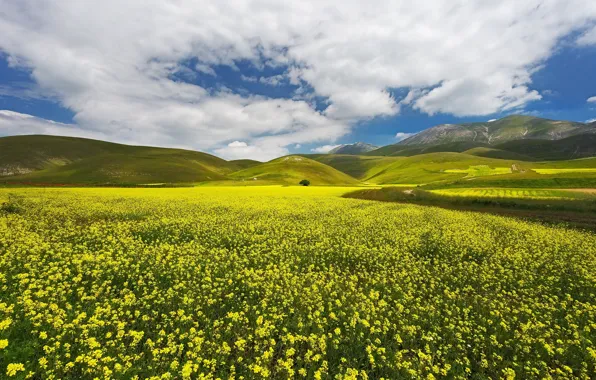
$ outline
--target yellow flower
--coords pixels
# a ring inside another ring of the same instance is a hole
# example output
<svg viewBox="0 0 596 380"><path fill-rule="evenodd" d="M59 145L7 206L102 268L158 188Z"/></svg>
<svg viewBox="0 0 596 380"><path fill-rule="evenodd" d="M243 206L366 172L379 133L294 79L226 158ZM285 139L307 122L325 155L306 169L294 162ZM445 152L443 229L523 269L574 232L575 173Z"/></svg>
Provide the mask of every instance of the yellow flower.
<svg viewBox="0 0 596 380"><path fill-rule="evenodd" d="M10 377L14 376L20 371L25 371L25 368L23 364L19 363L10 363L9 365L8 363L6 374Z"/></svg>
<svg viewBox="0 0 596 380"><path fill-rule="evenodd" d="M8 345L8 340L6 339L1 339L0 342L0 349L3 349L7 347Z"/></svg>

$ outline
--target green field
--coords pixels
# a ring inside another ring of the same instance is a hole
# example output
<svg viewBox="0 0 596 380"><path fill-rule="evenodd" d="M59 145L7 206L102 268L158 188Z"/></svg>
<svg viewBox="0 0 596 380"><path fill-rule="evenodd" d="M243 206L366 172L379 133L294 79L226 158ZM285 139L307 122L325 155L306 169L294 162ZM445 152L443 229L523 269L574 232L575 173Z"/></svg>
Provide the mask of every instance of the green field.
<svg viewBox="0 0 596 380"><path fill-rule="evenodd" d="M596 234L484 214L444 210L439 208L338 198L353 187L271 187L204 187L177 189L0 189L0 282L0 368L19 368L16 378L185 378L319 378L323 379L474 378L590 378L596 371L593 343L596 339Z"/></svg>
<svg viewBox="0 0 596 380"><path fill-rule="evenodd" d="M487 165L475 165L470 167L467 169L449 169L444 171L447 173L460 173L467 174L465 178L472 177L476 177L493 175L497 175L508 174L512 172L511 168L505 167L500 167L492 168Z"/></svg>
<svg viewBox="0 0 596 380"><path fill-rule="evenodd" d="M558 168L554 169L544 168L534 168L536 169L532 169L539 174L553 174L576 173L596 173L596 168Z"/></svg>
<svg viewBox="0 0 596 380"><path fill-rule="evenodd" d="M481 197L533 199L596 199L596 195L594 194L575 191L570 191L554 189L532 189L510 188L473 188L469 189L463 188L458 188L456 189L450 189L430 190L431 193L447 196L470 197Z"/></svg>

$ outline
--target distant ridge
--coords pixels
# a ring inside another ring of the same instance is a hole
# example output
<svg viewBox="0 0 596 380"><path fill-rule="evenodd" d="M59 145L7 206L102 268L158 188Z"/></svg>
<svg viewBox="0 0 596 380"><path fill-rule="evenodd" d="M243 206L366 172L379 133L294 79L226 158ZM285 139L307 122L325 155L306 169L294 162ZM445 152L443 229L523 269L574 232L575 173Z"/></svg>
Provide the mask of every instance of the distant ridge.
<svg viewBox="0 0 596 380"><path fill-rule="evenodd" d="M427 129L396 144L397 145L435 145L456 142L473 142L494 145L516 140L540 139L545 140L558 140L575 135L591 133L596 133L596 127L594 123L590 124L576 122L552 120L520 115L512 115L490 122L485 122L458 124L444 124Z"/></svg>
<svg viewBox="0 0 596 380"><path fill-rule="evenodd" d="M362 154L376 149L379 147L374 145L362 142L357 142L352 144L344 144L337 147L333 149L328 152L330 154L342 154L355 155Z"/></svg>

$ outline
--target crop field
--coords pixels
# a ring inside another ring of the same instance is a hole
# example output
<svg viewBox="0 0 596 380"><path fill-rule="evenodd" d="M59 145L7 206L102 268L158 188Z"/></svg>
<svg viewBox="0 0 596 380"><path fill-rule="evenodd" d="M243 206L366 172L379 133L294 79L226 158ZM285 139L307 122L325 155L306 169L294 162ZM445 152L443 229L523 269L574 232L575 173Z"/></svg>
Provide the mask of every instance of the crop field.
<svg viewBox="0 0 596 380"><path fill-rule="evenodd" d="M487 165L475 165L470 167L467 169L449 169L444 171L447 173L458 173L467 174L467 177L474 177L496 175L507 174L511 174L511 168L505 167L498 167L492 168Z"/></svg>
<svg viewBox="0 0 596 380"><path fill-rule="evenodd" d="M316 379L483 378L592 378L596 370L596 234L558 227L549 227L516 219L422 206L339 198L350 188L254 187L203 187L174 189L0 189L0 377L42 379L171 379L312 378Z"/></svg>
<svg viewBox="0 0 596 380"><path fill-rule="evenodd" d="M592 199L596 200L596 195L588 192L553 189L534 189L512 188L455 188L451 189L446 189L430 190L431 193L448 196L471 197L484 197L507 198L530 199Z"/></svg>
<svg viewBox="0 0 596 380"><path fill-rule="evenodd" d="M550 175L554 174L577 173L596 173L596 168L535 168L532 170L539 174L546 174Z"/></svg>

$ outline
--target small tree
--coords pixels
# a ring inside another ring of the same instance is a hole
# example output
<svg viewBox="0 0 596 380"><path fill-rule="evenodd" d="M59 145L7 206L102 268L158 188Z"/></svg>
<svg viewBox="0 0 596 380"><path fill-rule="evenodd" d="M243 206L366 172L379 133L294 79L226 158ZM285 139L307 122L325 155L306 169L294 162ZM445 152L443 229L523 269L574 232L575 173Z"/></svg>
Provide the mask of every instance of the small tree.
<svg viewBox="0 0 596 380"><path fill-rule="evenodd" d="M308 186L310 185L310 181L306 179L304 179L298 183L303 186Z"/></svg>

